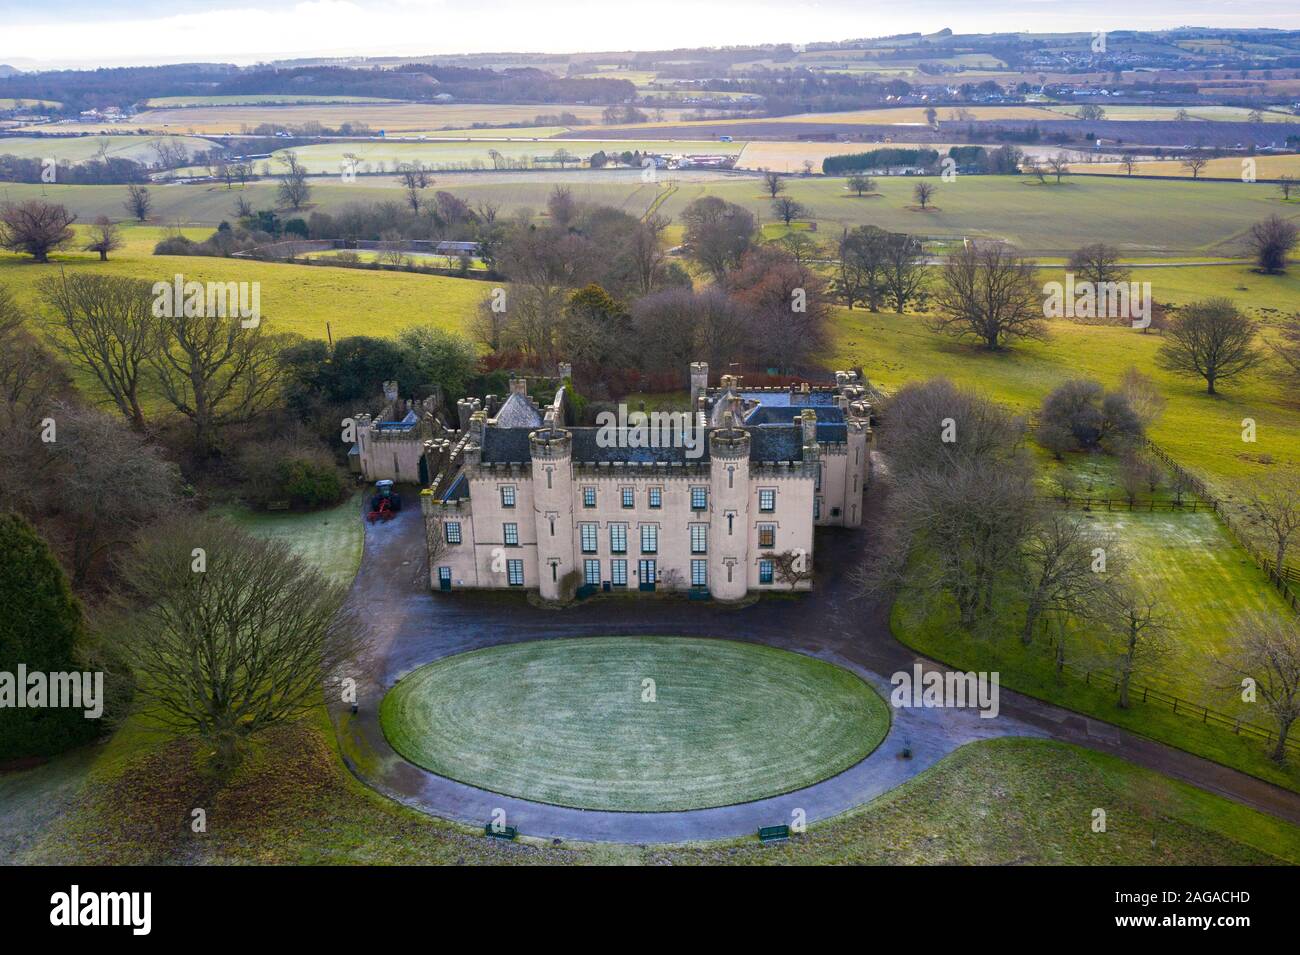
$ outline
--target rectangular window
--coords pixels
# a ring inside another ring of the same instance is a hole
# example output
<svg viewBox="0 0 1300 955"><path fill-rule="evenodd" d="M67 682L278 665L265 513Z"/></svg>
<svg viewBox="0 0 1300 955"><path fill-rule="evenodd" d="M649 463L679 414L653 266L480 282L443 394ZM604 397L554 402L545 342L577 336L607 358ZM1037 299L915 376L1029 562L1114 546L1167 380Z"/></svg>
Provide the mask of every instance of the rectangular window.
<svg viewBox="0 0 1300 955"><path fill-rule="evenodd" d="M508 584L511 586L523 586L524 582L524 564L522 560L516 559L507 560L507 568Z"/></svg>
<svg viewBox="0 0 1300 955"><path fill-rule="evenodd" d="M656 510L662 506L662 488L656 487L650 487L648 490L648 506Z"/></svg>
<svg viewBox="0 0 1300 955"><path fill-rule="evenodd" d="M773 581L773 562L769 560L759 560L759 580L760 584L771 584Z"/></svg>
<svg viewBox="0 0 1300 955"><path fill-rule="evenodd" d="M622 508L633 508L635 505L635 493L633 488L629 487L621 488Z"/></svg>
<svg viewBox="0 0 1300 955"><path fill-rule="evenodd" d="M657 525L641 525L641 552L649 554L657 553Z"/></svg>
<svg viewBox="0 0 1300 955"><path fill-rule="evenodd" d="M691 509L695 511L702 511L707 509L707 488L703 487L692 487L690 491Z"/></svg>
<svg viewBox="0 0 1300 955"><path fill-rule="evenodd" d="M707 553L707 538L708 526L704 524L692 524L690 527L690 535L691 553L698 554Z"/></svg>
<svg viewBox="0 0 1300 955"><path fill-rule="evenodd" d="M503 539L506 546L518 546L519 542L518 529L517 523L503 523Z"/></svg>
<svg viewBox="0 0 1300 955"><path fill-rule="evenodd" d="M613 586L627 586L627 560L623 559L615 559L611 561L611 578Z"/></svg>
<svg viewBox="0 0 1300 955"><path fill-rule="evenodd" d="M707 568L708 560L694 559L691 562L691 585L695 587L703 587L707 586L708 580Z"/></svg>
<svg viewBox="0 0 1300 955"><path fill-rule="evenodd" d="M582 491L583 497L583 506L587 508L592 508L596 507L597 500L595 487L583 487Z"/></svg>
<svg viewBox="0 0 1300 955"><path fill-rule="evenodd" d="M814 499L814 519L819 521L821 512L821 500L819 497Z"/></svg>
<svg viewBox="0 0 1300 955"><path fill-rule="evenodd" d="M588 559L584 561L584 582L589 585L598 585L600 582L600 561L597 559Z"/></svg>
<svg viewBox="0 0 1300 955"><path fill-rule="evenodd" d="M761 512L773 512L775 509L776 489L759 489L759 508Z"/></svg>
<svg viewBox="0 0 1300 955"><path fill-rule="evenodd" d="M597 553L597 546L598 525L594 523L582 523L580 527L581 548L583 553Z"/></svg>
<svg viewBox="0 0 1300 955"><path fill-rule="evenodd" d="M462 535L461 524L458 522L447 522L444 526L446 543L451 544L460 544L462 541Z"/></svg>
<svg viewBox="0 0 1300 955"><path fill-rule="evenodd" d="M815 482L814 489L819 491L821 488L823 466L819 464L815 474Z"/></svg>
<svg viewBox="0 0 1300 955"><path fill-rule="evenodd" d="M512 508L516 506L516 488L513 486L501 486L500 491L501 499L501 503L504 508Z"/></svg>
<svg viewBox="0 0 1300 955"><path fill-rule="evenodd" d="M769 524L760 524L758 527L759 546L768 548L775 547L775 525Z"/></svg>
<svg viewBox="0 0 1300 955"><path fill-rule="evenodd" d="M610 533L610 549L612 553L627 553L627 524L616 523L610 525L609 529Z"/></svg>

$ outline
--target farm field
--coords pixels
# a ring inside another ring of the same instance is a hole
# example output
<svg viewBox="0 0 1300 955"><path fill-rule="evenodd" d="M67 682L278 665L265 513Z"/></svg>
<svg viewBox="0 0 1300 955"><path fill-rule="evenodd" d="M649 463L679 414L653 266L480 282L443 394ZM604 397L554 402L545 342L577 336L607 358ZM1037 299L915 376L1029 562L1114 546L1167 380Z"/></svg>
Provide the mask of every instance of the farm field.
<svg viewBox="0 0 1300 955"><path fill-rule="evenodd" d="M736 804L799 789L845 770L869 754L886 735L891 720L884 700L855 674L823 661L775 648L729 641L666 637L586 637L494 646L441 659L402 677L380 705L384 731L394 748L408 759L443 776L493 791L544 802L589 809L650 812ZM644 699L644 675L654 674L655 700Z"/></svg>
<svg viewBox="0 0 1300 955"><path fill-rule="evenodd" d="M54 159L65 164L82 162L97 158L101 144L105 144L108 156L147 163L157 161L150 144L159 137L126 135L58 137L57 136L0 137L0 155L13 155L21 158ZM209 149L218 144L205 139L186 136L165 137L182 145L191 153Z"/></svg>
<svg viewBox="0 0 1300 955"><path fill-rule="evenodd" d="M1254 157L1256 179L1274 179L1285 175L1300 176L1300 154L1260 155ZM1242 157L1220 157L1209 159L1205 168L1198 174L1202 178L1240 180L1244 169ZM1192 179L1192 173L1178 160L1145 160L1135 163L1134 175L1156 175ZM1075 163L1069 171L1073 174L1095 174L1128 175L1128 170L1117 162Z"/></svg>
<svg viewBox="0 0 1300 955"><path fill-rule="evenodd" d="M585 105L546 104L467 104L355 103L350 105L216 106L144 110L126 123L115 124L115 128L154 130L168 128L203 134L236 134L264 123L300 126L313 121L335 129L344 123L365 124L376 130L397 131L468 127L476 123L532 125L538 115L567 112L599 124L604 107ZM685 110L670 108L665 111L668 117L679 118ZM88 124L88 128L97 129L103 124ZM76 126L69 125L50 128L70 129Z"/></svg>
<svg viewBox="0 0 1300 955"><path fill-rule="evenodd" d="M806 113L768 117L764 122L803 124L871 124L928 125L924 107L894 107L818 113ZM973 106L965 108L974 120L1048 120L1062 118L1043 107L1034 105L1013 105L1009 106ZM644 127L669 126L722 126L753 122L754 118L689 121L666 119L662 122L639 124ZM939 123L956 120L956 107L940 106L936 108Z"/></svg>
<svg viewBox="0 0 1300 955"><path fill-rule="evenodd" d="M154 97L146 101L145 105L151 108L208 107L254 105L299 105L369 103L394 103L402 101L390 98L344 95L276 94L251 93L232 95L202 95Z"/></svg>
<svg viewBox="0 0 1300 955"><path fill-rule="evenodd" d="M294 150L311 173L337 173L347 154L358 156L361 172L377 171L382 164L392 171L400 163L419 162L437 169L446 165L467 166L474 162L491 170L492 163L488 150L496 150L509 160L516 161L549 158L560 148L584 161L596 152L647 151L677 153L739 154L743 143L719 143L711 141L639 141L571 139L537 142L514 139L476 139L470 142L352 142L304 146Z"/></svg>
<svg viewBox="0 0 1300 955"><path fill-rule="evenodd" d="M549 195L557 183L565 184L577 200L606 203L640 217L667 185L641 182L639 171L626 171L620 175L576 173L567 174L525 173L479 174L457 178L454 185L438 175L434 188L448 188L472 204L486 199L499 204L503 211L544 210ZM205 184L187 185L174 184L150 187L154 202L153 219L157 222L217 226L222 220L233 220L236 196L243 196L256 208L274 208L277 204L277 185L273 179L248 184L242 189L226 189L224 185ZM16 201L34 197L65 204L85 223L102 214L119 219L124 216L125 186L47 186L15 184L6 186L9 198ZM335 212L349 204L402 200L396 175L362 177L348 185L339 180L312 180L311 205L306 211Z"/></svg>
<svg viewBox="0 0 1300 955"><path fill-rule="evenodd" d="M814 171L820 172L822 160L829 156L861 153L881 148L883 144L862 143L837 143L786 141L764 141L752 140L747 142L736 164L737 168L752 169L765 168L783 172L802 173L804 160L814 161ZM1020 147L1026 155L1044 158L1063 152L1080 161L1094 154L1081 150L1039 146ZM943 156L954 144L926 144L915 144L920 148L931 149Z"/></svg>
<svg viewBox="0 0 1300 955"><path fill-rule="evenodd" d="M37 306L37 282L56 273L57 267L157 281L170 281L177 273L195 281L259 282L263 322L271 332L294 332L309 338L325 339L327 322L335 339L352 335L391 336L409 325L430 324L458 331L490 287L478 281L419 274L321 266L301 266L207 257L177 257L117 255L104 264L89 254L54 254L55 267L40 267L8 255L0 255L0 283L31 308Z"/></svg>
<svg viewBox="0 0 1300 955"><path fill-rule="evenodd" d="M825 177L791 178L785 192L809 208L824 234L837 235L841 228L871 223L888 230L940 237L979 236L1004 239L1034 255L1064 255L1089 242L1105 241L1117 245L1125 255L1158 258L1174 255L1204 254L1211 257L1226 252L1249 227L1282 207L1273 187L1225 183L1069 178L1062 185L1038 184L1019 176L960 177L953 183L936 182L935 209L923 213L913 209L915 180L910 177L877 177L879 197L856 197L847 191L845 179ZM756 180L736 179L727 182L681 185L660 210L677 221L688 203L706 193L746 206L763 220L773 218L769 201ZM1062 233L1061 222L1071 223L1068 234Z"/></svg>
<svg viewBox="0 0 1300 955"><path fill-rule="evenodd" d="M1160 337L1113 326L1085 326L1062 321L1049 322L1049 339L1044 342L1022 342L1000 353L991 353L937 336L924 326L924 316L868 313L837 308L833 339L824 364L836 368L861 366L870 381L892 391L907 382L941 375L980 391L1020 412L1034 410L1053 387L1073 377L1091 377L1112 388L1130 364L1155 379L1167 398L1166 411L1151 429L1151 437L1183 465L1203 475L1220 494L1226 495L1271 467L1261 461L1300 463L1300 419L1295 398L1263 375L1224 384L1218 397L1204 395L1204 386L1156 368L1154 360ZM1241 441L1241 420L1254 417L1258 426L1258 442L1249 445Z"/></svg>
<svg viewBox="0 0 1300 955"><path fill-rule="evenodd" d="M1104 102L1091 102L1102 107L1108 120L1157 121L1173 121L1181 108L1186 110L1191 120L1248 122L1251 110L1246 107L1211 105L1194 105L1189 107L1128 105L1111 105ZM1274 109L1263 110L1263 122L1300 123L1300 116ZM1054 104L1045 108L1063 118L1077 118L1080 107Z"/></svg>

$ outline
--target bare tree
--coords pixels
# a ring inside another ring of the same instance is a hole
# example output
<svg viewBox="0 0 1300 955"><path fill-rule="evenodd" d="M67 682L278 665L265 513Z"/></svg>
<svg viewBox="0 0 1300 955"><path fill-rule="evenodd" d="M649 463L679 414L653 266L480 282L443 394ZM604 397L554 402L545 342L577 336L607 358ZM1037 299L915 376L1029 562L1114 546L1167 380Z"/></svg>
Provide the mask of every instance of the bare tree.
<svg viewBox="0 0 1300 955"><path fill-rule="evenodd" d="M289 149L278 160L285 168L279 178L278 195L281 204L295 210L300 210L310 199L311 187L307 180L307 169L300 161L295 151Z"/></svg>
<svg viewBox="0 0 1300 955"><path fill-rule="evenodd" d="M1120 161L1121 166L1125 169L1128 176L1132 176L1137 166L1137 159L1131 154L1126 154Z"/></svg>
<svg viewBox="0 0 1300 955"><path fill-rule="evenodd" d="M785 191L786 186L785 181L780 173L769 169L760 169L762 176L765 191L768 193L770 199L776 199L779 194Z"/></svg>
<svg viewBox="0 0 1300 955"><path fill-rule="evenodd" d="M66 247L76 236L71 226L77 217L61 205L32 200L19 203L6 203L0 207L0 248L31 255L38 262L48 262L49 252Z"/></svg>
<svg viewBox="0 0 1300 955"><path fill-rule="evenodd" d="M1279 177L1277 185L1283 201L1289 201L1293 192L1296 190L1297 182L1296 177L1289 175L1283 175Z"/></svg>
<svg viewBox="0 0 1300 955"><path fill-rule="evenodd" d="M1062 152L1048 158L1046 162L1049 168L1055 176L1057 184L1060 184L1063 175L1069 171L1070 162L1068 156Z"/></svg>
<svg viewBox="0 0 1300 955"><path fill-rule="evenodd" d="M855 192L858 197L862 197L865 193L875 193L877 186L876 181L870 177L864 174L859 173L848 176L847 183L848 189Z"/></svg>
<svg viewBox="0 0 1300 955"><path fill-rule="evenodd" d="M45 280L39 286L43 299L50 309L57 332L48 339L76 366L92 374L112 400L127 423L137 430L144 430L145 419L140 400L140 390L147 368L147 356L157 341L158 320L152 314L153 297L150 282L122 277L75 273Z"/></svg>
<svg viewBox="0 0 1300 955"><path fill-rule="evenodd" d="M147 220L152 209L152 198L147 187L134 184L127 186L127 198L124 204L126 211L139 222L143 222Z"/></svg>
<svg viewBox="0 0 1300 955"><path fill-rule="evenodd" d="M74 589L84 586L105 557L126 547L134 533L178 505L181 480L177 469L163 458L161 451L125 425L96 410L61 401L51 408L50 415L56 426L56 440L42 446L42 452L31 461L31 478L39 475L45 497L41 513L55 515L71 568Z"/></svg>
<svg viewBox="0 0 1300 955"><path fill-rule="evenodd" d="M997 350L1016 338L1043 339L1046 335L1042 294L1035 277L1036 263L1018 256L1012 248L1001 243L970 243L949 258L941 274L942 281L936 295L938 312L930 324L935 331L959 337L976 337L988 350Z"/></svg>
<svg viewBox="0 0 1300 955"><path fill-rule="evenodd" d="M103 640L134 672L142 714L174 730L193 734L215 748L215 769L225 777L239 764L242 742L271 727L297 720L319 707L323 689L329 700L342 679L350 678L360 643L360 627L354 614L344 608L346 588L323 577L283 542L255 538L225 522L188 517L141 536L133 557L123 565L124 582L144 609L123 608L121 617L103 630Z"/></svg>
<svg viewBox="0 0 1300 955"><path fill-rule="evenodd" d="M227 425L242 423L254 418L274 401L280 382L279 341L266 332L266 322L245 329L239 320L219 317L180 316L160 321L155 343L147 358L153 370L161 396L174 408L192 422L198 453L211 454L216 450L220 430Z"/></svg>
<svg viewBox="0 0 1300 955"><path fill-rule="evenodd" d="M1025 159L1023 166L1023 171L1033 176L1040 183L1045 183L1046 171L1046 167L1036 157L1030 156Z"/></svg>
<svg viewBox="0 0 1300 955"><path fill-rule="evenodd" d="M1234 377L1255 368L1263 359L1263 354L1256 346L1256 323L1240 311L1230 299L1214 298L1190 304L1181 309L1170 323L1157 357L1159 367L1187 376L1201 376L1207 383L1207 394L1217 394L1216 383Z"/></svg>
<svg viewBox="0 0 1300 955"><path fill-rule="evenodd" d="M910 302L919 296L926 283L925 253L921 240L916 236L899 233L890 233L883 243L883 283L886 297L892 300L896 312L902 314Z"/></svg>
<svg viewBox="0 0 1300 955"><path fill-rule="evenodd" d="M1130 366L1122 376L1119 391L1123 396L1144 431L1157 421L1164 411L1166 400L1155 381L1140 371L1134 366Z"/></svg>
<svg viewBox="0 0 1300 955"><path fill-rule="evenodd" d="M717 281L723 279L729 270L738 266L743 256L752 246L756 230L753 216L745 209L714 196L705 196L691 202L681 214L685 229L683 248L687 255L704 267Z"/></svg>
<svg viewBox="0 0 1300 955"><path fill-rule="evenodd" d="M1128 281L1130 271L1121 264L1119 251L1116 247L1100 242L1081 247L1071 254L1068 264L1068 271L1073 272L1078 279L1093 283L1096 287L1107 283Z"/></svg>
<svg viewBox="0 0 1300 955"><path fill-rule="evenodd" d="M1300 237L1300 231L1294 223L1273 214L1268 218L1252 226L1247 238L1247 245L1256 262L1257 270L1266 274L1280 274L1286 271L1289 255Z"/></svg>
<svg viewBox="0 0 1300 955"><path fill-rule="evenodd" d="M1105 624L1103 628L1102 662L1116 674L1119 692L1118 706L1122 709L1130 708L1130 690L1134 676L1149 673L1173 651L1170 626L1158 597L1145 592L1128 580L1114 580L1105 590L1101 618Z"/></svg>
<svg viewBox="0 0 1300 955"><path fill-rule="evenodd" d="M921 181L916 184L913 193L915 199L923 210L927 208L931 200L937 191L937 187L933 184L925 181Z"/></svg>
<svg viewBox="0 0 1300 955"><path fill-rule="evenodd" d="M801 264L806 264L812 261L818 256L820 249L818 245L809 235L806 231L796 230L791 230L778 240L781 247L791 255L795 261Z"/></svg>
<svg viewBox="0 0 1300 955"><path fill-rule="evenodd" d="M783 552L764 552L761 557L772 562L775 579L781 583L786 584L790 590L796 590L801 583L814 579L811 556L801 551L785 551Z"/></svg>
<svg viewBox="0 0 1300 955"><path fill-rule="evenodd" d="M124 243L119 227L105 216L98 216L91 228L89 240L83 248L87 251L98 252L101 261L107 261L109 252L120 249Z"/></svg>
<svg viewBox="0 0 1300 955"><path fill-rule="evenodd" d="M1185 158L1181 161L1181 167L1192 173L1192 178L1195 180L1199 178L1199 174L1205 169L1209 161L1207 157L1196 155L1192 155Z"/></svg>
<svg viewBox="0 0 1300 955"><path fill-rule="evenodd" d="M1026 646L1032 642L1035 628L1044 613L1056 613L1069 617L1094 615L1106 577L1096 571L1098 548L1106 555L1108 573L1117 570L1112 564L1119 557L1116 542L1097 534L1084 522L1060 511L1052 510L1042 514L1024 538L1023 555L1026 571L1026 620L1020 637Z"/></svg>
<svg viewBox="0 0 1300 955"><path fill-rule="evenodd" d="M405 190L408 204L412 207L412 212L418 215L422 203L421 192L434 182L430 177L426 168L420 161L409 163L399 163L397 167L400 182Z"/></svg>
<svg viewBox="0 0 1300 955"><path fill-rule="evenodd" d="M1249 680L1252 691L1260 698L1277 725L1278 737L1271 756L1275 761L1284 762L1287 754L1287 741L1291 727L1300 716L1300 626L1293 615L1257 614L1244 617L1238 621L1224 653L1215 660L1216 669L1222 674L1233 679L1232 691L1243 694Z"/></svg>
<svg viewBox="0 0 1300 955"><path fill-rule="evenodd" d="M1267 532L1274 548L1274 569L1280 575L1285 573L1286 557L1291 541L1300 529L1300 473L1292 471L1267 475L1253 481L1246 502L1247 508L1257 524Z"/></svg>
<svg viewBox="0 0 1300 955"><path fill-rule="evenodd" d="M774 213L788 228L795 219L804 218L811 216L811 210L798 201L788 196L779 196L773 200L771 204Z"/></svg>

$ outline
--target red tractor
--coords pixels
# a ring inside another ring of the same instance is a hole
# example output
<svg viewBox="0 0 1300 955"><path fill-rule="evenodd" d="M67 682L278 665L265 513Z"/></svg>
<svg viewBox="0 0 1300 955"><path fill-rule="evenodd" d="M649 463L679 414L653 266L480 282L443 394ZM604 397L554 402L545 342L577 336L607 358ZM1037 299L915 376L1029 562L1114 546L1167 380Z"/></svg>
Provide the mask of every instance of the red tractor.
<svg viewBox="0 0 1300 955"><path fill-rule="evenodd" d="M376 483L376 492L371 499L367 520L372 523L379 521L386 522L394 518L401 509L401 497L394 490L394 482L390 480L381 480Z"/></svg>

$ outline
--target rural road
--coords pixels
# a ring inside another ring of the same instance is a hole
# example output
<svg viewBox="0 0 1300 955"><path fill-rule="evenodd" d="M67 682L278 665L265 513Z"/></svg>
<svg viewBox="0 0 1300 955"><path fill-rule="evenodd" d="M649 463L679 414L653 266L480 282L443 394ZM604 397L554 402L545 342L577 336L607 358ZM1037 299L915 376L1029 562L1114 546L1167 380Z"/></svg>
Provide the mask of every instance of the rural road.
<svg viewBox="0 0 1300 955"><path fill-rule="evenodd" d="M921 663L928 669L946 669L896 642L889 630L887 608L854 599L850 572L878 517L880 494L868 495L868 526L861 530L830 528L817 532L818 592L803 599L762 601L740 608L680 600L594 600L560 612L530 607L521 594L465 591L433 595L425 566L422 517L417 507L404 510L393 522L366 526L364 555L350 598L371 624L371 651L359 689L359 713L354 716L341 707L331 709L336 728L350 769L368 785L405 804L446 819L481 827L500 808L524 836L591 842L662 843L713 840L753 834L759 826L787 823L796 808L811 822L837 815L887 792L968 742L1002 736L1050 738L1110 753L1300 825L1300 795L1087 716L1002 689L999 716L982 720L973 709L893 709L890 733L870 756L841 774L790 794L734 806L668 813L605 812L554 806L497 794L446 779L407 762L386 741L378 719L378 702L399 677L433 660L489 645L587 635L681 635L757 642L821 658L853 671L888 696L888 676ZM905 746L913 751L910 760L900 756Z"/></svg>

